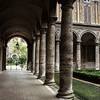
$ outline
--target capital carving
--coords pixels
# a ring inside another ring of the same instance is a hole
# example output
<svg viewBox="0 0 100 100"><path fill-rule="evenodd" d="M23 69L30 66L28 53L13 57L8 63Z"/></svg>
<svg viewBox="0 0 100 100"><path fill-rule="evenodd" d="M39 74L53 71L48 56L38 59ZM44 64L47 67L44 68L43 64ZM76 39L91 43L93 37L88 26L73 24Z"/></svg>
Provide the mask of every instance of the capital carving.
<svg viewBox="0 0 100 100"><path fill-rule="evenodd" d="M47 28L41 28L40 30L41 34L46 34L47 32Z"/></svg>
<svg viewBox="0 0 100 100"><path fill-rule="evenodd" d="M77 0L58 0L56 1L60 4L67 4L72 3L72 4Z"/></svg>
<svg viewBox="0 0 100 100"><path fill-rule="evenodd" d="M34 35L33 39L33 43L36 39L36 38Z"/></svg>
<svg viewBox="0 0 100 100"><path fill-rule="evenodd" d="M96 46L100 46L100 43L95 43Z"/></svg>
<svg viewBox="0 0 100 100"><path fill-rule="evenodd" d="M56 29L56 42L60 42L61 31L58 29Z"/></svg>
<svg viewBox="0 0 100 100"><path fill-rule="evenodd" d="M40 32L38 32L34 35L37 37L41 36L40 35Z"/></svg>
<svg viewBox="0 0 100 100"><path fill-rule="evenodd" d="M51 24L55 24L55 23L57 19L57 17L49 17L48 19L48 23Z"/></svg>

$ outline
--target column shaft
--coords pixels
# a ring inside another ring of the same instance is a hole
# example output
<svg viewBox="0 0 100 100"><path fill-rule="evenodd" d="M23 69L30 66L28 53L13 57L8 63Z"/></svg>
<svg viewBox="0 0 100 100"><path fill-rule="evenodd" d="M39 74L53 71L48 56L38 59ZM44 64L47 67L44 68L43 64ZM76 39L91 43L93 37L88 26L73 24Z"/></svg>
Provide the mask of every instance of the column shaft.
<svg viewBox="0 0 100 100"><path fill-rule="evenodd" d="M77 66L78 70L81 70L81 43L79 42L77 42Z"/></svg>
<svg viewBox="0 0 100 100"><path fill-rule="evenodd" d="M46 51L47 49L46 54L46 79L44 84L50 84L55 82L54 79L55 65L55 22L57 18L55 17L50 17L49 20L48 26L47 39L46 44L47 42L46 47Z"/></svg>
<svg viewBox="0 0 100 100"><path fill-rule="evenodd" d="M56 40L56 60L55 58L56 64L55 63L56 67L55 65L55 71L58 72L59 71L60 61L60 49L59 44L60 46L60 41L58 40Z"/></svg>
<svg viewBox="0 0 100 100"><path fill-rule="evenodd" d="M60 56L60 88L58 92L57 97L62 98L73 100L74 97L72 88L72 84L73 68L73 40L72 25L72 5L69 4L68 6L67 3L66 4L62 4L62 15L61 30L61 38L60 53L61 51Z"/></svg>
<svg viewBox="0 0 100 100"><path fill-rule="evenodd" d="M33 72L34 70L33 74L35 71L35 54L36 44L36 40L34 38L33 43Z"/></svg>
<svg viewBox="0 0 100 100"><path fill-rule="evenodd" d="M35 63L35 73L33 74L38 75L39 71L39 55L40 43L40 36L38 36L40 35L36 36L36 50L35 55L36 53L35 58L36 56Z"/></svg>
<svg viewBox="0 0 100 100"><path fill-rule="evenodd" d="M40 42L40 55L39 62L40 60L39 65L39 74L38 78L43 78L41 77L45 76L45 72L46 62L46 29L41 29Z"/></svg>
<svg viewBox="0 0 100 100"><path fill-rule="evenodd" d="M29 49L29 45L28 43L27 50L27 70L29 70L29 61L30 63L29 52L30 52Z"/></svg>
<svg viewBox="0 0 100 100"><path fill-rule="evenodd" d="M3 46L3 61L2 62L3 70L6 70L6 48L7 47Z"/></svg>
<svg viewBox="0 0 100 100"><path fill-rule="evenodd" d="M29 43L28 46L28 68L32 73L33 71L33 43Z"/></svg>
<svg viewBox="0 0 100 100"><path fill-rule="evenodd" d="M96 44L95 51L95 69L98 70L99 70L99 44Z"/></svg>

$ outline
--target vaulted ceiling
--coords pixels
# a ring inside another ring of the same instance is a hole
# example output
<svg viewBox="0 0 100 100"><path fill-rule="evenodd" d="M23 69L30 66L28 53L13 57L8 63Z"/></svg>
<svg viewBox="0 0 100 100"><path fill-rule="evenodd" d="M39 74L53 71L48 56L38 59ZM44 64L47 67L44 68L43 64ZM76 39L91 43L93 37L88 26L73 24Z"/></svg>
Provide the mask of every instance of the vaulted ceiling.
<svg viewBox="0 0 100 100"><path fill-rule="evenodd" d="M36 33L40 28L42 23L47 22L48 16L50 11L51 12L54 14L55 10L53 13L51 9L54 7L56 7L55 5L57 1L60 3L60 2L64 2L68 3L70 1L72 2L76 0L1 0L0 1L0 38L4 39L5 40L6 40L12 37L17 36L21 36L26 39L31 41L34 37L34 33Z"/></svg>
<svg viewBox="0 0 100 100"><path fill-rule="evenodd" d="M48 14L49 0L0 0L0 37L2 38L6 38L6 39L16 35L24 36L25 37L29 39L32 39L33 38L33 34L39 29L43 20L46 20ZM17 31L17 34L16 33Z"/></svg>

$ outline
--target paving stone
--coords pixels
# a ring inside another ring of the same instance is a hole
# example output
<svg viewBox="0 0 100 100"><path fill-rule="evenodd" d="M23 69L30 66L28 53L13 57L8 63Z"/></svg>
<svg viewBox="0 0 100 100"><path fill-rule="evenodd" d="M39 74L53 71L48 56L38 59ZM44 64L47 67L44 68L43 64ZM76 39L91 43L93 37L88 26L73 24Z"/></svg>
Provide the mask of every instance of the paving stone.
<svg viewBox="0 0 100 100"><path fill-rule="evenodd" d="M58 98L56 98L56 96L45 87L39 80L35 78L36 77L32 75L32 73L25 71L14 70L12 71L5 71L1 74L0 75L0 100L58 100ZM59 100L61 100L60 98Z"/></svg>

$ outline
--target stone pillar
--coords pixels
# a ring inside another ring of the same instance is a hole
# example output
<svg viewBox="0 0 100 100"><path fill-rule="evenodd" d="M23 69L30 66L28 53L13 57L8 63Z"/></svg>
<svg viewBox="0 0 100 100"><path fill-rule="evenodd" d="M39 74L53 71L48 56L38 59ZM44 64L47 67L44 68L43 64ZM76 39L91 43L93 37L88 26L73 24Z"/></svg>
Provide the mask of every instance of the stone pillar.
<svg viewBox="0 0 100 100"><path fill-rule="evenodd" d="M27 70L29 70L29 47L27 45Z"/></svg>
<svg viewBox="0 0 100 100"><path fill-rule="evenodd" d="M99 70L99 43L96 43L95 50L95 69L98 70Z"/></svg>
<svg viewBox="0 0 100 100"><path fill-rule="evenodd" d="M36 39L34 37L33 42L33 74L35 71L35 55L36 43Z"/></svg>
<svg viewBox="0 0 100 100"><path fill-rule="evenodd" d="M38 75L39 71L39 56L40 44L40 33L37 33L36 36L36 44L35 57L35 70L34 75Z"/></svg>
<svg viewBox="0 0 100 100"><path fill-rule="evenodd" d="M33 74L33 40L32 43L30 45L30 58L31 56L30 60L31 64L30 65L30 69Z"/></svg>
<svg viewBox="0 0 100 100"><path fill-rule="evenodd" d="M66 1L68 0L63 1L65 2L62 1L62 14L61 29L61 38L60 53L61 51L60 56L60 88L57 95L58 98L63 98L69 100L73 100L74 96L72 88L72 84L73 68L73 40L72 25L72 4L70 0Z"/></svg>
<svg viewBox="0 0 100 100"><path fill-rule="evenodd" d="M7 47L3 46L3 59L2 63L3 69L1 70L6 70L6 48Z"/></svg>
<svg viewBox="0 0 100 100"><path fill-rule="evenodd" d="M55 68L55 22L57 19L57 17L49 17L48 27L47 38L46 44L47 42L46 47L46 51L47 49L46 54L46 79L44 84L49 85L55 82L54 78Z"/></svg>
<svg viewBox="0 0 100 100"><path fill-rule="evenodd" d="M31 70L29 71L33 72L33 43L29 43L28 46L28 62L27 60L28 65L27 70Z"/></svg>
<svg viewBox="0 0 100 100"><path fill-rule="evenodd" d="M77 69L80 70L81 70L81 41L77 41Z"/></svg>
<svg viewBox="0 0 100 100"><path fill-rule="evenodd" d="M56 49L55 50L56 56L55 63L56 61L55 66L55 71L58 72L59 72L60 60L60 40L56 39Z"/></svg>
<svg viewBox="0 0 100 100"><path fill-rule="evenodd" d="M41 28L40 41L40 54L39 58L40 56L39 61L39 74L38 78L43 78L41 77L45 76L45 72L46 64L46 28Z"/></svg>

